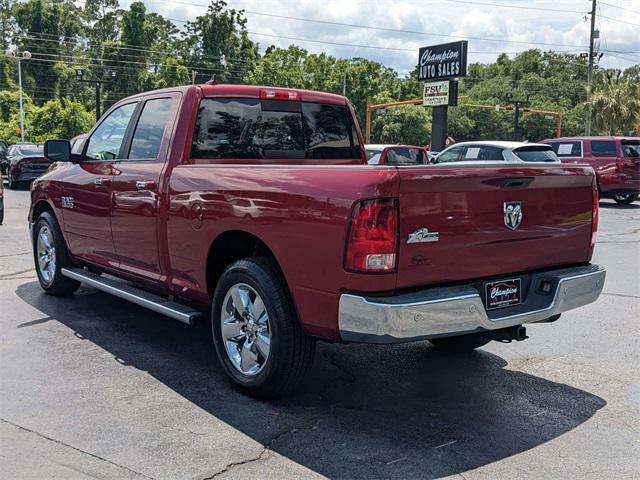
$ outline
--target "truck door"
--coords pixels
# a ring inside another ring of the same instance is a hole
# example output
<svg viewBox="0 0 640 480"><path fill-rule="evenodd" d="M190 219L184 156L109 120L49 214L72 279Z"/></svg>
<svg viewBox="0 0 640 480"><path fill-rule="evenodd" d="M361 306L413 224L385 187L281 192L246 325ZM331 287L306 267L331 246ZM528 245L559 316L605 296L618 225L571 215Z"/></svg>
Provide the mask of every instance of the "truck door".
<svg viewBox="0 0 640 480"><path fill-rule="evenodd" d="M112 185L113 205L110 218L114 244L120 263L120 269L146 279L154 283L162 283L162 271L159 250L159 243L166 234L166 229L158 227L162 203L162 174L166 166L171 135L179 103L179 94L165 94L159 96L149 97L144 100L137 112L125 143L126 153L119 163Z"/></svg>
<svg viewBox="0 0 640 480"><path fill-rule="evenodd" d="M73 255L80 257L96 264L117 267L118 261L112 238L110 220L111 196L111 184L118 161L122 156L123 142L130 122L136 110L138 102L132 102L120 106L111 111L93 131L87 140L85 151L80 162L74 164L68 176L62 181L60 193L60 203L62 207L65 233L69 248Z"/></svg>

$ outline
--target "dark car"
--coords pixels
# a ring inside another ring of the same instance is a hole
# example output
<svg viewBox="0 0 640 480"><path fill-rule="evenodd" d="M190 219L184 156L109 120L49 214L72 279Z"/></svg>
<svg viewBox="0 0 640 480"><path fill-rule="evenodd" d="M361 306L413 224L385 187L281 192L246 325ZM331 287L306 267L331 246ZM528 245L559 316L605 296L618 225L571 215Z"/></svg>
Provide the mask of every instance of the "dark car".
<svg viewBox="0 0 640 480"><path fill-rule="evenodd" d="M10 146L7 152L7 158L9 163L8 172L8 188L13 189L17 188L24 183L30 182L45 173L49 167L51 161L45 158L43 145L31 143L19 143Z"/></svg>

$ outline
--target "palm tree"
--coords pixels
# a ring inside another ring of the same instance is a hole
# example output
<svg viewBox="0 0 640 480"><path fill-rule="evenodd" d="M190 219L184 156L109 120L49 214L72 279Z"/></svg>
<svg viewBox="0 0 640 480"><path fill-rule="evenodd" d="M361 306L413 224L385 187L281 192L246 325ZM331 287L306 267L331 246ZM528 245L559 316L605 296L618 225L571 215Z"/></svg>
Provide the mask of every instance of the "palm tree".
<svg viewBox="0 0 640 480"><path fill-rule="evenodd" d="M619 134L626 134L634 129L634 123L640 119L640 98L638 94L638 84L624 78L620 70L605 73L601 84L595 91L591 99L591 110L595 127L610 135Z"/></svg>

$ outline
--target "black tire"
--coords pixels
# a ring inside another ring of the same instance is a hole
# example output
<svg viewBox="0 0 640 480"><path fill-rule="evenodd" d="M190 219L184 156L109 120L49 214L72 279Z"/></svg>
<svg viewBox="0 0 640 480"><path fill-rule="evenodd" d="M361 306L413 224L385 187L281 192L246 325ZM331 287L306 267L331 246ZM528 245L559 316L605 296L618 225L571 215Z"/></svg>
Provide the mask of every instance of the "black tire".
<svg viewBox="0 0 640 480"><path fill-rule="evenodd" d="M630 204L638 200L639 196L638 194L628 194L624 195L614 195L613 197L614 201L618 203L619 204Z"/></svg>
<svg viewBox="0 0 640 480"><path fill-rule="evenodd" d="M428 341L438 348L456 352L466 352L474 350L487 344L492 340L484 334L470 334L458 336L432 339Z"/></svg>
<svg viewBox="0 0 640 480"><path fill-rule="evenodd" d="M4 209L3 198L0 198L0 225L4 224L3 223L4 217ZM1 182L1 178L0 180Z"/></svg>
<svg viewBox="0 0 640 480"><path fill-rule="evenodd" d="M49 212L43 212L36 221L33 230L33 247L34 259L36 271L41 288L48 294L59 296L72 294L79 288L80 282L64 276L61 273L62 268L73 266L69 256L63 236L58 223L54 215ZM39 267L38 258L38 236L42 233L45 228L50 232L53 239L54 255L54 260L51 274L49 279L45 278L44 274Z"/></svg>
<svg viewBox="0 0 640 480"><path fill-rule="evenodd" d="M11 174L9 171L7 187L12 190L17 190L20 186L20 182L14 181Z"/></svg>
<svg viewBox="0 0 640 480"><path fill-rule="evenodd" d="M234 262L223 273L219 281L214 294L211 317L213 338L218 358L225 372L237 388L244 393L257 398L275 398L292 391L303 378L311 363L315 352L315 340L304 333L301 326L286 283L274 260L267 257L253 257ZM251 376L243 374L232 362L226 350L221 328L223 302L231 288L240 284L248 285L261 297L268 316L270 340L269 352L259 372Z"/></svg>

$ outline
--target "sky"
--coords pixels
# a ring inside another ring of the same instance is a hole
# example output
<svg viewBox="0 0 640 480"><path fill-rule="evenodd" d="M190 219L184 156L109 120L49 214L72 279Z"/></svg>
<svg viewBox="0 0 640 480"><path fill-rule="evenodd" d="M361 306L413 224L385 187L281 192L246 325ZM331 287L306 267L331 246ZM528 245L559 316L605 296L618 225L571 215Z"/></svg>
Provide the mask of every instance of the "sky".
<svg viewBox="0 0 640 480"><path fill-rule="evenodd" d="M417 64L419 47L465 39L469 40L469 62L493 62L499 53L505 52L512 56L521 51L531 48L579 53L588 51L590 0L397 0L227 0L229 7L246 11L248 35L261 46L261 52L270 45L285 47L294 43L314 53L324 52L342 58L362 57L377 61L405 75ZM599 65L608 68L624 68L640 63L640 0L598 0L596 28L599 32L599 45L603 54ZM174 20L180 28L184 23L176 20L192 20L207 10L207 0L143 0L148 11L160 13ZM121 7L127 8L131 1L120 1ZM330 22L352 25L336 25Z"/></svg>

